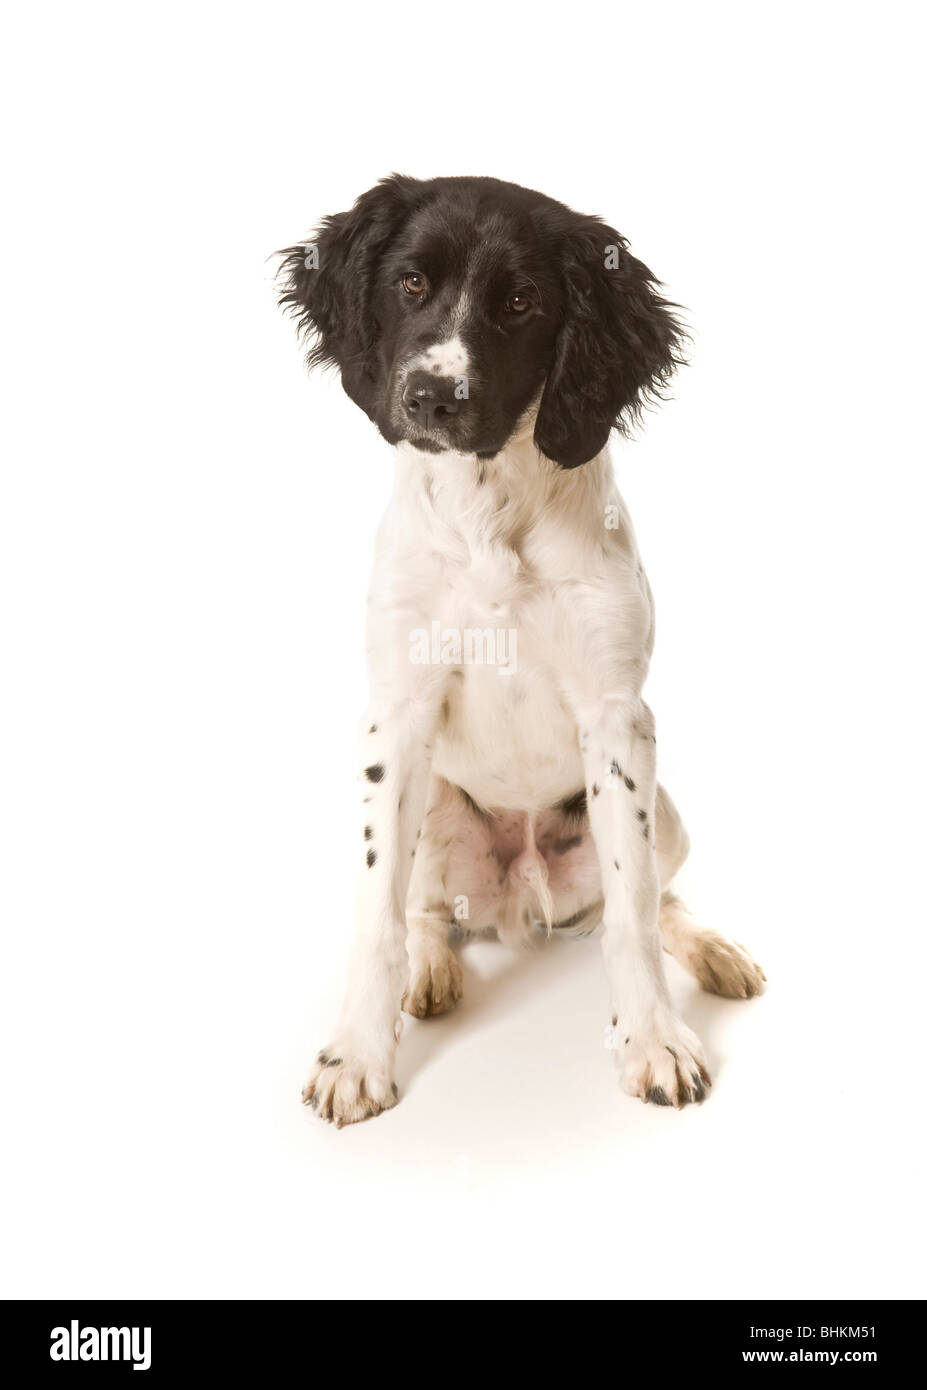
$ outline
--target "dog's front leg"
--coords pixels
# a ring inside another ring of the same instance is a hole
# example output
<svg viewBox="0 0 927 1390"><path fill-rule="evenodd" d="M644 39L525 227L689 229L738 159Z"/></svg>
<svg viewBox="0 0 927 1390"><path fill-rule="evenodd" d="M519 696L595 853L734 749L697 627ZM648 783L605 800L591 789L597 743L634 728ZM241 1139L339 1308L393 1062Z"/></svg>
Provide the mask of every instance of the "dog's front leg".
<svg viewBox="0 0 927 1390"><path fill-rule="evenodd" d="M654 817L656 793L656 755L653 717L639 696L630 692L594 702L579 712L580 740L584 761L590 822L602 872L604 904L604 956L612 1003L610 1038L622 1061L622 1084L628 1093L659 1104L681 1105L702 1099L710 1082L700 1042L674 1011L666 983L658 925L659 887L654 847Z"/></svg>
<svg viewBox="0 0 927 1390"><path fill-rule="evenodd" d="M400 1027L400 1002L408 977L405 907L416 841L423 817L431 762L433 737L443 685L440 673L431 668L421 674L413 686L376 692L363 732L360 780L364 805L363 836L359 846L360 874L358 917L345 1000L333 1039L319 1054L303 1094L303 1101L338 1126L374 1116L397 1102L393 1068Z"/></svg>

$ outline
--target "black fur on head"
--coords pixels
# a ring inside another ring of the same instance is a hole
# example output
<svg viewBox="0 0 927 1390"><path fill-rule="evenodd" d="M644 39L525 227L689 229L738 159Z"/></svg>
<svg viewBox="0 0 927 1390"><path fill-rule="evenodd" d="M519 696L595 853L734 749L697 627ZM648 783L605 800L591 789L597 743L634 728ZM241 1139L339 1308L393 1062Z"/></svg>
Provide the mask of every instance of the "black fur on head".
<svg viewBox="0 0 927 1390"><path fill-rule="evenodd" d="M627 433L647 403L660 397L682 357L683 331L649 269L629 253L627 240L603 222L520 186L486 178L442 178L424 181L392 175L361 196L350 211L329 217L308 242L282 251L280 303L311 341L308 363L337 366L348 395L365 411L392 444L404 439L429 452L453 450L489 457L499 452L534 410L534 440L541 453L566 469L583 464L602 450L613 427Z"/></svg>

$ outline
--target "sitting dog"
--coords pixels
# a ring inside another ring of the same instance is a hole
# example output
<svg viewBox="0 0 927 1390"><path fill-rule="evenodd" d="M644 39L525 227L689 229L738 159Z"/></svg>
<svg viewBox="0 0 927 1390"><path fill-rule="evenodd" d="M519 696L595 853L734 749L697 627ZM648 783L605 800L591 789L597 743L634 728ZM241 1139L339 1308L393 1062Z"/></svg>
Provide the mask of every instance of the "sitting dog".
<svg viewBox="0 0 927 1390"><path fill-rule="evenodd" d="M378 1114L398 1101L393 1072L402 1009L419 1018L449 1010L461 996L461 970L448 938L452 924L519 942L538 930L584 932L600 924L611 999L609 1043L618 1053L624 1090L647 1101L678 1106L703 1100L710 1082L701 1043L676 1012L668 992L661 950L672 954L707 990L734 997L753 996L766 978L744 949L695 923L670 886L688 851L688 837L668 793L656 781L655 721L641 694L653 645L653 602L629 518L613 480L606 446L612 429L626 433L647 403L659 397L681 359L682 329L653 276L615 229L538 193L491 178L415 179L392 175L361 196L350 211L327 218L312 240L282 252L280 303L311 341L308 362L337 366L345 390L396 449L396 490L379 532L368 609L368 654L372 699L362 730L363 831L358 833L359 915L347 994L337 1028L313 1067L302 1098L338 1126Z"/></svg>

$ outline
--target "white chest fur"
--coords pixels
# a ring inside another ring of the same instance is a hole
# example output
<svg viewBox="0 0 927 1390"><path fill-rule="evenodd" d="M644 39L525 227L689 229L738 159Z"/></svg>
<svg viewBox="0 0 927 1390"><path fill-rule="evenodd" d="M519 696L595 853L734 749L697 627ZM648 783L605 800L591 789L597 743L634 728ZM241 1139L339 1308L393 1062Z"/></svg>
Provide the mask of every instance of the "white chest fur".
<svg viewBox="0 0 927 1390"><path fill-rule="evenodd" d="M372 659L379 663L403 660L445 667L446 687L434 759L434 771L463 787L484 807L540 811L583 786L583 773L575 720L566 691L581 675L584 645L603 624L613 633L626 628L629 652L649 651L650 599L627 514L613 482L606 454L574 472L564 472L538 455L528 434L489 463L452 453L434 456L400 445L396 490L379 535L371 595L370 642Z"/></svg>

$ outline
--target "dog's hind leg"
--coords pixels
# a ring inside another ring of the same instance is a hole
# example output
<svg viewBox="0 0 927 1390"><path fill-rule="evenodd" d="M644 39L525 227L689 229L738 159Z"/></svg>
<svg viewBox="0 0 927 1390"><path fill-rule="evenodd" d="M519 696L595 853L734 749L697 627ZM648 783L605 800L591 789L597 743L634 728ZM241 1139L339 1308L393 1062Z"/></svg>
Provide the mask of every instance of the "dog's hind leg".
<svg viewBox="0 0 927 1390"><path fill-rule="evenodd" d="M659 928L663 949L694 977L706 991L734 998L747 998L762 992L767 977L743 947L718 933L696 923L681 900L669 886L687 857L689 846L689 839L676 807L663 787L658 786L655 820L656 857L661 890Z"/></svg>
<svg viewBox="0 0 927 1390"><path fill-rule="evenodd" d="M409 979L402 1001L402 1010L415 1017L422 1018L447 1012L458 1002L462 991L462 971L456 955L449 943L449 929L454 917L454 908L449 902L444 878L449 847L456 830L459 813L459 793L443 779L432 775L426 812L417 844L407 903L407 932L406 945L409 958Z"/></svg>

